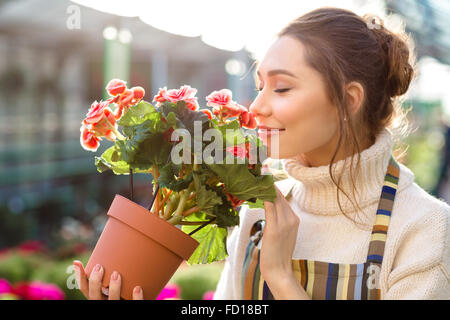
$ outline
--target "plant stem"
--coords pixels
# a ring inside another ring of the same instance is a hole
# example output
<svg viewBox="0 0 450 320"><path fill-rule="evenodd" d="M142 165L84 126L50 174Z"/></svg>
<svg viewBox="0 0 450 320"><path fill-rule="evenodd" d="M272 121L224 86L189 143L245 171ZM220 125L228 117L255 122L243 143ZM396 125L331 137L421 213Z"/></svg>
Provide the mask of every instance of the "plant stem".
<svg viewBox="0 0 450 320"><path fill-rule="evenodd" d="M109 127L119 140L123 140L127 139L115 128L116 127L112 125L109 120L106 120L106 123L108 127Z"/></svg>
<svg viewBox="0 0 450 320"><path fill-rule="evenodd" d="M180 201L179 202L176 210L174 214L175 215L181 216L181 213L184 209L184 207L187 201L187 196L185 195L189 193L188 192L187 190L182 190L184 191L181 191Z"/></svg>
<svg viewBox="0 0 450 320"><path fill-rule="evenodd" d="M163 190L164 196L164 197L160 204L161 209L163 207L164 207L165 204L169 198L173 191L174 190L169 190L166 194ZM189 201L189 198L188 199Z"/></svg>
<svg viewBox="0 0 450 320"><path fill-rule="evenodd" d="M158 188L158 192L156 194L155 208L155 212L153 213L158 214L160 206L159 205L160 200L159 197L160 199L159 195L161 190L159 189L161 188Z"/></svg>
<svg viewBox="0 0 450 320"><path fill-rule="evenodd" d="M186 217L193 213L197 212L198 210L199 212L199 207L197 206L195 206L185 211L181 214L184 217Z"/></svg>
<svg viewBox="0 0 450 320"><path fill-rule="evenodd" d="M151 212L158 215L159 203L159 195L160 189L157 183L157 179L159 178L159 173L157 165L153 165L152 168L152 173L154 181L154 187L156 187L154 191L152 192L155 194L153 198L154 205L155 209L155 211L153 211L153 207L152 205Z"/></svg>
<svg viewBox="0 0 450 320"><path fill-rule="evenodd" d="M130 182L131 196L131 201L133 201L134 194L133 193L133 172L131 166L129 169Z"/></svg>
<svg viewBox="0 0 450 320"><path fill-rule="evenodd" d="M196 197L196 192L194 192L188 197L187 201L188 199L188 201Z"/></svg>
<svg viewBox="0 0 450 320"><path fill-rule="evenodd" d="M183 216L178 216L174 215L169 219L166 221L170 223L173 225L175 225L180 224L183 218Z"/></svg>
<svg viewBox="0 0 450 320"><path fill-rule="evenodd" d="M184 207L191 192L194 187L194 183L192 182L191 182L188 188L180 192L181 196L180 197L180 201L176 210L174 214L174 216L178 216L182 218L183 218L182 213L184 209Z"/></svg>
<svg viewBox="0 0 450 320"><path fill-rule="evenodd" d="M165 220L169 220L172 212L171 211L173 205L173 201L169 200L165 208L164 214L164 218Z"/></svg>

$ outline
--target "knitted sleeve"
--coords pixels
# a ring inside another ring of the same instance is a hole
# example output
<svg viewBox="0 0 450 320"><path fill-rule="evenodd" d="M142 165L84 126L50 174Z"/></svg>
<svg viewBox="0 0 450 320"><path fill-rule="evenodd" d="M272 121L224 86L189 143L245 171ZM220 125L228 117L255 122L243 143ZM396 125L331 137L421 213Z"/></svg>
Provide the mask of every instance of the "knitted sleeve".
<svg viewBox="0 0 450 320"><path fill-rule="evenodd" d="M450 244L449 235L450 207L447 205L443 205L432 214L423 215L421 219L410 223L400 234L396 241L396 251L392 269L388 277L388 283L386 292L383 299L400 299L417 300L440 299L450 300L450 281L449 277L450 265L450 254L449 250Z"/></svg>
<svg viewBox="0 0 450 320"><path fill-rule="evenodd" d="M447 272L443 264L438 264L428 270L411 274L395 282L386 293L384 299L393 300L429 300L433 299L446 300L450 300L450 286L449 284L450 280Z"/></svg>

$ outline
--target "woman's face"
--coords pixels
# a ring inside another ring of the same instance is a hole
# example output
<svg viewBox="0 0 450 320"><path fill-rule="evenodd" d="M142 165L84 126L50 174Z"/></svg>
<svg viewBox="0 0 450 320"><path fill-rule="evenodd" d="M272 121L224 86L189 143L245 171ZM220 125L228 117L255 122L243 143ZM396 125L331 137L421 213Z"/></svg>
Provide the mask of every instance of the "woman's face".
<svg viewBox="0 0 450 320"><path fill-rule="evenodd" d="M259 94L248 109L255 114L259 129L260 136L268 147L269 156L273 158L290 158L298 155L307 160L308 164L321 165L329 162L337 144L338 116L337 109L329 100L326 93L325 85L319 73L307 64L304 58L304 47L300 41L288 36L284 36L277 39L267 51L257 70L257 82ZM278 137L279 146L274 145Z"/></svg>

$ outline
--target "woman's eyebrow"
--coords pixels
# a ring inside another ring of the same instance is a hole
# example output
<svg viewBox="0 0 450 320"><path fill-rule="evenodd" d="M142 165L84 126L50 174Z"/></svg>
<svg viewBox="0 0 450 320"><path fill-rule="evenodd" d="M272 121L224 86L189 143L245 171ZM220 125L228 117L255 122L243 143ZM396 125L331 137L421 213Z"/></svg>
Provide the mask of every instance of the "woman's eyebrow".
<svg viewBox="0 0 450 320"><path fill-rule="evenodd" d="M274 70L269 70L267 73L268 77L273 76L277 74L282 74L290 76L298 79L298 77L294 75L294 74L287 70L283 69L272 69ZM261 74L259 70L257 70L257 73L260 78L261 76Z"/></svg>

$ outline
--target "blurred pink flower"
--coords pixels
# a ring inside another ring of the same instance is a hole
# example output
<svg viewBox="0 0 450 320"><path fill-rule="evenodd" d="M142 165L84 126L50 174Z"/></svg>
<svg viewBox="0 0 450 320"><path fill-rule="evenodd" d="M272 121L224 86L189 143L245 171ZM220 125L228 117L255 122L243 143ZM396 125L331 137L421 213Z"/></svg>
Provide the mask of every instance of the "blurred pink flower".
<svg viewBox="0 0 450 320"><path fill-rule="evenodd" d="M213 300L214 295L215 291L208 291L206 292L205 292L202 298L202 300Z"/></svg>
<svg viewBox="0 0 450 320"><path fill-rule="evenodd" d="M18 246L17 247L18 250L23 253L33 253L44 252L46 251L46 247L45 246L41 241L35 240L29 240L22 243Z"/></svg>
<svg viewBox="0 0 450 320"><path fill-rule="evenodd" d="M9 282L5 279L0 278L0 294L11 293L12 291L12 287Z"/></svg>
<svg viewBox="0 0 450 320"><path fill-rule="evenodd" d="M57 285L53 284L43 283L38 281L34 281L29 283L21 282L17 284L13 288L12 293L18 295L21 299L28 300L64 300L65 296L64 293Z"/></svg>
<svg viewBox="0 0 450 320"><path fill-rule="evenodd" d="M167 284L160 293L156 299L156 300L175 299L179 299L180 287L175 284Z"/></svg>

